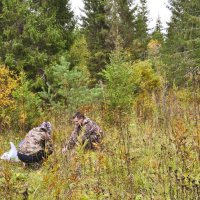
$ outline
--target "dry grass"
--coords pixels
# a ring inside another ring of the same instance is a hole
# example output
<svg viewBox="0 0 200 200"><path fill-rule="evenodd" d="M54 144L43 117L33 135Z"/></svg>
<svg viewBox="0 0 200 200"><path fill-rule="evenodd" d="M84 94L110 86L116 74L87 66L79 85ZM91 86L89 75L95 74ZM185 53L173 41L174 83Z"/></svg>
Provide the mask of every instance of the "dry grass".
<svg viewBox="0 0 200 200"><path fill-rule="evenodd" d="M128 125L121 123L118 127L107 125L103 119L94 117L104 115L99 111L92 117L96 120L104 127L106 134L102 149L98 151L89 151L85 152L81 146L77 146L76 151L70 152L65 156L61 155L61 147L64 140L73 127L65 123L66 119L58 116L52 119L54 130L55 152L43 165L40 169L36 170L30 169L24 169L21 163L11 163L0 161L0 193L1 199L32 199L30 200L66 199L79 200L108 199L163 200L173 199L180 200L198 200L200 197L200 173L198 137L199 128L196 123L192 105L186 109L180 105L177 99L175 104L171 97L167 101L165 115L153 116L145 121L141 118L132 116ZM16 134L11 133L6 136L0 136L0 154L7 149L9 140L17 142L20 137L16 138Z"/></svg>

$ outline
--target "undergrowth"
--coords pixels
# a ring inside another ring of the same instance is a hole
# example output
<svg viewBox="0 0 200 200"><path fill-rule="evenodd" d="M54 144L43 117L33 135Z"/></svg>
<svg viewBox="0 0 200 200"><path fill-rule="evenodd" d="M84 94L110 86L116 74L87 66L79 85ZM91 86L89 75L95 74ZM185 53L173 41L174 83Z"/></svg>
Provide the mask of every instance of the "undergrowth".
<svg viewBox="0 0 200 200"><path fill-rule="evenodd" d="M78 145L74 151L68 152L65 156L61 154L62 143L68 131L69 133L72 127L61 127L58 132L54 127L55 151L43 165L40 169L37 170L23 167L22 163L13 163L1 161L0 182L0 193L1 199L39 199L43 200L50 199L70 199L75 200L79 199L83 200L102 199L133 199L137 200L142 199L147 200L152 199L156 200L169 199L199 200L200 184L200 172L196 139L196 129L195 125L185 123L184 119L176 118L167 126L161 123L159 126L154 123L147 122L143 123L133 119L129 125L122 124L121 130L117 127L104 126L106 134L101 150L93 151L85 151L82 146ZM15 145L20 141L20 137L16 138L15 134L9 132L6 137L1 136L0 140L1 146L1 152L6 151L9 146L9 141L15 141Z"/></svg>

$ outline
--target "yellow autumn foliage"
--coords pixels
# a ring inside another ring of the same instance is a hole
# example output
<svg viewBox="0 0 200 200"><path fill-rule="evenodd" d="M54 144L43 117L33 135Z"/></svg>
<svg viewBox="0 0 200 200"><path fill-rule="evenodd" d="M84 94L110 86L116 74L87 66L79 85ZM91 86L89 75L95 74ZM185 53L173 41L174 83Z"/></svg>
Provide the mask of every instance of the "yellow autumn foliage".
<svg viewBox="0 0 200 200"><path fill-rule="evenodd" d="M155 56L159 53L161 45L159 41L157 40L150 40L150 41L147 46L148 52L149 55L154 56Z"/></svg>
<svg viewBox="0 0 200 200"><path fill-rule="evenodd" d="M2 108L10 106L14 103L11 94L14 89L16 89L17 85L17 79L14 75L8 68L4 66L0 66L0 108Z"/></svg>

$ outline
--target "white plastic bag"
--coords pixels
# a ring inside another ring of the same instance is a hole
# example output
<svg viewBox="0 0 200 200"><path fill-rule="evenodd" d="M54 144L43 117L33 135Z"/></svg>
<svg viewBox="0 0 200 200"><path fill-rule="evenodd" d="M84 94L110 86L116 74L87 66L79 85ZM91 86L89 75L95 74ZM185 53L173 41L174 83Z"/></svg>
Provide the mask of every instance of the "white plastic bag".
<svg viewBox="0 0 200 200"><path fill-rule="evenodd" d="M19 160L17 154L17 150L13 142L10 142L11 149L7 152L4 153L1 157L2 160L13 161L18 162Z"/></svg>

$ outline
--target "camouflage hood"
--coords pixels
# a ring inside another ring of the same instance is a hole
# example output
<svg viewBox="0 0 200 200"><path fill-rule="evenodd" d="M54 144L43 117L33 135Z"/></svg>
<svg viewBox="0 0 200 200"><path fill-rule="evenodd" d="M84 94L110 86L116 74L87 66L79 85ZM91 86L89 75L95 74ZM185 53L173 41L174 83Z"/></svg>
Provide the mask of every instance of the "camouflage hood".
<svg viewBox="0 0 200 200"><path fill-rule="evenodd" d="M47 121L48 122L43 122L39 127L40 129L45 131L49 133L50 134L51 134L52 128L51 127L51 123Z"/></svg>
<svg viewBox="0 0 200 200"><path fill-rule="evenodd" d="M41 125L29 131L29 132L25 137L25 138L22 143L19 147L18 152L27 155L31 155L36 153L42 150L46 151L46 149L49 153L48 154L53 151L53 144L52 139L50 134L51 132L51 126L50 122L43 122Z"/></svg>

